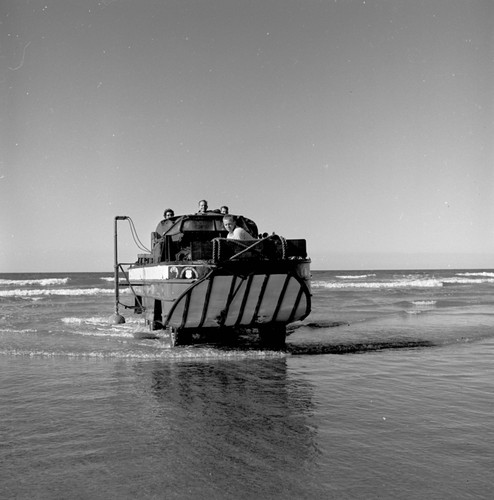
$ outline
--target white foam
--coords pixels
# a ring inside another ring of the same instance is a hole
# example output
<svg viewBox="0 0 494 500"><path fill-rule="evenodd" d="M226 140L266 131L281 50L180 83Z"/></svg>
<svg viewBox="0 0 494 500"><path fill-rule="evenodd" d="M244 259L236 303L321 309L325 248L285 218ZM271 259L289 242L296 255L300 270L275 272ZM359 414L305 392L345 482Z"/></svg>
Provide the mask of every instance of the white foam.
<svg viewBox="0 0 494 500"><path fill-rule="evenodd" d="M50 357L85 358L108 359L126 359L130 360L137 359L175 359L179 360L184 359L190 360L195 359L199 360L204 359L222 359L220 360L280 358L287 357L287 353L283 351L239 351L241 350L224 351L212 348L165 348L155 349L150 350L149 346L142 343L138 345L141 345L147 349L146 352L137 350L125 351L93 351L89 352L55 351L12 349L0 349L0 355L35 357ZM156 343L160 341L152 341Z"/></svg>
<svg viewBox="0 0 494 500"><path fill-rule="evenodd" d="M432 306L436 304L438 302L435 300L415 300L417 301L413 301L412 303L417 306Z"/></svg>
<svg viewBox="0 0 494 500"><path fill-rule="evenodd" d="M99 317L84 318L74 317L67 317L61 319L62 322L68 324L76 324L78 325L83 324L100 325L104 325L108 324L107 318Z"/></svg>
<svg viewBox="0 0 494 500"><path fill-rule="evenodd" d="M442 287L443 285L442 281L435 279L417 279L415 280L409 280L389 281L381 282L377 281L373 282L363 282L351 283L345 282L341 283L337 282L317 281L312 281L311 286L315 288L328 288L332 289L355 288L377 289L398 288L427 288Z"/></svg>
<svg viewBox="0 0 494 500"><path fill-rule="evenodd" d="M45 296L84 296L107 295L114 294L114 290L112 289L93 288L79 289L68 289L22 289L4 290L0 291L0 297L22 297ZM125 289L120 291L123 293L127 293L129 289Z"/></svg>
<svg viewBox="0 0 494 500"><path fill-rule="evenodd" d="M473 276L490 277L494 278L494 272L466 272L464 273L457 273L457 276Z"/></svg>
<svg viewBox="0 0 494 500"><path fill-rule="evenodd" d="M79 317L66 317L61 319L62 322L66 324L71 324L78 325L85 324L97 326L109 326L109 316L104 317L91 317L87 318ZM128 318L125 318L126 322L115 326L118 326L118 328L124 328L130 324L134 325L139 324L143 321L142 317L129 316Z"/></svg>
<svg viewBox="0 0 494 500"><path fill-rule="evenodd" d="M14 280L0 279L0 286L30 286L34 285L41 286L45 286L62 285L67 284L70 278L67 277L63 278L54 278L38 279L18 280Z"/></svg>
<svg viewBox="0 0 494 500"><path fill-rule="evenodd" d="M37 330L35 329L22 329L20 330L8 328L9 329L0 328L0 333L7 333L24 334L37 333Z"/></svg>
<svg viewBox="0 0 494 500"><path fill-rule="evenodd" d="M133 338L133 333L129 331L119 330L114 328L110 329L97 328L96 330L84 331L73 331L74 334L83 336L88 337L104 337Z"/></svg>
<svg viewBox="0 0 494 500"><path fill-rule="evenodd" d="M336 278L341 279L362 279L370 277L374 277L377 275L375 274L366 274L362 275L340 275L336 276Z"/></svg>
<svg viewBox="0 0 494 500"><path fill-rule="evenodd" d="M446 278L442 280L444 283L453 284L477 284L494 283L494 277L488 277L485 275L486 277L477 278L459 277Z"/></svg>

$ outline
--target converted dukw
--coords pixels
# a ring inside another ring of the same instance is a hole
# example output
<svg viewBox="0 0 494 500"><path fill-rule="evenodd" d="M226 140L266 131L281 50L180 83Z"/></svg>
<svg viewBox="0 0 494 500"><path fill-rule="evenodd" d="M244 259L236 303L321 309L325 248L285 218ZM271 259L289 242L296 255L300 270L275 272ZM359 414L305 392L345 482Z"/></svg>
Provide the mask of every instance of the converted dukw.
<svg viewBox="0 0 494 500"><path fill-rule="evenodd" d="M133 227L131 219L126 216L115 216L115 266L116 318L123 318L118 315L118 304L129 307L119 301L118 286L127 285L134 295L134 311L143 315L146 323L156 336L169 336L172 345L210 341L229 342L242 332L258 333L263 346L279 348L284 346L287 324L306 318L311 309L310 264L304 239L286 239L276 234L260 236L256 224L246 217L236 216L236 225L246 231L252 239L245 240L229 239L220 213L208 213L174 216L168 220L163 234L151 233L151 253L138 254L137 261L131 265L118 263L117 240L117 221L128 219Z"/></svg>

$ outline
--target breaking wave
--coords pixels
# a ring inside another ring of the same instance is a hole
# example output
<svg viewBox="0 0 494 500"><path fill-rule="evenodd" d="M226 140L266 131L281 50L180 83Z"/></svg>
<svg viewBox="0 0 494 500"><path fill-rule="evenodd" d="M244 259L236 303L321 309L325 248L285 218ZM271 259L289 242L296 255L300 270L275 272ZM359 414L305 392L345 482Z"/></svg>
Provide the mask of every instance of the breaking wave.
<svg viewBox="0 0 494 500"><path fill-rule="evenodd" d="M431 306L436 304L438 302L435 300L416 300L411 302L417 306Z"/></svg>
<svg viewBox="0 0 494 500"><path fill-rule="evenodd" d="M468 277L474 276L489 277L494 278L494 272L465 272L463 273L457 273L457 276L470 276Z"/></svg>
<svg viewBox="0 0 494 500"><path fill-rule="evenodd" d="M428 288L443 287L443 281L431 278L429 279L403 280L397 281L376 281L358 282L352 283L348 282L320 281L313 281L310 285L314 288L332 288L336 289L349 288L373 288L377 289L390 288Z"/></svg>
<svg viewBox="0 0 494 500"><path fill-rule="evenodd" d="M464 275L447 278L425 278L411 279L387 280L381 281L377 280L373 281L341 281L343 282L336 281L316 280L312 281L311 286L315 288L342 289L346 288L361 289L377 289L400 288L439 288L449 285L469 285L490 284L494 283L494 273L466 273ZM349 276L344 278L346 280L354 279L359 277L353 276Z"/></svg>
<svg viewBox="0 0 494 500"><path fill-rule="evenodd" d="M45 286L64 285L68 283L70 278L66 277L64 278L56 278L34 279L18 280L4 279L0 279L0 286Z"/></svg>
<svg viewBox="0 0 494 500"><path fill-rule="evenodd" d="M192 347L185 347L171 348L164 343L162 349L156 349L157 341L141 342L141 344L128 351L112 351L96 350L80 352L69 350L25 349L14 348L10 349L0 349L0 355L49 358L61 357L74 358L105 359L111 359L132 360L136 359L145 360L158 360L163 359L186 360L188 361L209 359L218 360L257 359L283 358L287 356L287 352L281 351L247 350L243 351L237 350L226 350L209 347L200 348ZM150 343L154 345L150 351Z"/></svg>
<svg viewBox="0 0 494 500"><path fill-rule="evenodd" d="M109 317L90 317L86 318L78 317L65 317L60 320L67 325L79 325L83 324L99 326L107 326L109 323ZM141 320L136 320L132 318L126 318L126 323L137 323Z"/></svg>
<svg viewBox="0 0 494 500"><path fill-rule="evenodd" d="M483 276L479 278L467 277L460 277L444 278L443 281L444 284L479 284L494 283L494 273L481 273L483 274L477 273L475 276ZM467 276L467 274L464 275ZM475 275L473 274L471 276Z"/></svg>
<svg viewBox="0 0 494 500"><path fill-rule="evenodd" d="M94 288L87 288L85 289L24 289L0 290L0 297L22 297L57 296L85 296L108 295L115 293L112 289Z"/></svg>
<svg viewBox="0 0 494 500"><path fill-rule="evenodd" d="M375 277L376 275L374 272L373 274L353 275L337 275L336 278L341 279L363 279L371 277Z"/></svg>

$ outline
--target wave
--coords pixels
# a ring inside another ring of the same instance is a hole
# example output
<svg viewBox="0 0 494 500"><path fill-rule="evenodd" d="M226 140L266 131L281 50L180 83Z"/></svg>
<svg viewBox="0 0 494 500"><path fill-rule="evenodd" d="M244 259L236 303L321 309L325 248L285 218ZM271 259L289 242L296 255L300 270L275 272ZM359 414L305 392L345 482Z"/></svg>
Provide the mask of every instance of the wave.
<svg viewBox="0 0 494 500"><path fill-rule="evenodd" d="M222 360L285 358L288 354L283 351L249 350L226 350L209 347L196 348L188 347L179 347L172 348L168 345L156 340L148 340L139 342L139 344L128 351L92 351L86 352L66 351L62 350L58 351L54 351L39 349L20 349L16 348L8 349L0 349L0 355L31 357L57 357L80 358L113 359L127 359L131 360L135 359L150 360L170 359L177 360L201 360L205 359ZM162 348L157 349L158 345Z"/></svg>
<svg viewBox="0 0 494 500"><path fill-rule="evenodd" d="M371 281L349 282L344 282L317 280L311 282L312 288L325 288L334 289L355 288L376 289L399 288L439 288L448 285L469 285L490 284L494 283L494 277L489 276L490 272L480 277L459 277L443 278L439 279L435 278L404 279L393 281Z"/></svg>
<svg viewBox="0 0 494 500"><path fill-rule="evenodd" d="M61 318L62 322L68 325L80 325L85 324L97 326L107 326L112 324L111 317L106 316L104 317L91 317L87 318L79 317L67 317ZM131 324L137 324L142 323L143 320L142 317L133 316L125 317L125 323L118 324L118 328L125 328L126 325Z"/></svg>
<svg viewBox="0 0 494 500"><path fill-rule="evenodd" d="M29 328L25 329L21 329L19 330L10 328L4 329L6 328L0 328L0 333L4 333L13 334L11 333L20 334L25 334L38 333L38 330Z"/></svg>
<svg viewBox="0 0 494 500"><path fill-rule="evenodd" d="M130 338L136 338L132 332L113 329L112 330L102 329L97 330L88 331L86 332L82 331L78 331L72 332L76 335L80 335L86 337L107 337Z"/></svg>
<svg viewBox="0 0 494 500"><path fill-rule="evenodd" d="M437 301L435 300L416 300L411 303L417 306L432 306L437 304Z"/></svg>
<svg viewBox="0 0 494 500"><path fill-rule="evenodd" d="M0 297L25 297L48 296L84 296L107 295L114 294L114 289L92 288L88 288L86 289L22 289L4 290L0 291Z"/></svg>
<svg viewBox="0 0 494 500"><path fill-rule="evenodd" d="M366 274L362 275L339 275L335 276L336 278L341 279L362 279L370 277L374 277L377 275L375 274Z"/></svg>
<svg viewBox="0 0 494 500"><path fill-rule="evenodd" d="M64 285L69 282L70 278L67 277L63 278L54 278L36 279L18 280L0 279L0 286L43 286Z"/></svg>
<svg viewBox="0 0 494 500"><path fill-rule="evenodd" d="M457 276L475 276L490 277L494 278L494 272L465 272L463 273L457 273Z"/></svg>
<svg viewBox="0 0 494 500"><path fill-rule="evenodd" d="M436 279L417 279L415 280L383 281L360 282L352 283L346 282L342 283L338 282L318 281L312 281L311 286L315 288L329 288L333 289L352 288L371 288L375 289L394 288L434 288L443 286L443 281Z"/></svg>
<svg viewBox="0 0 494 500"><path fill-rule="evenodd" d="M494 283L494 277L487 277L487 274L482 278L475 278L459 277L445 278L441 281L446 284L477 284ZM489 275L493 273L488 273Z"/></svg>
<svg viewBox="0 0 494 500"><path fill-rule="evenodd" d="M114 282L114 277L102 277L99 279L110 282Z"/></svg>

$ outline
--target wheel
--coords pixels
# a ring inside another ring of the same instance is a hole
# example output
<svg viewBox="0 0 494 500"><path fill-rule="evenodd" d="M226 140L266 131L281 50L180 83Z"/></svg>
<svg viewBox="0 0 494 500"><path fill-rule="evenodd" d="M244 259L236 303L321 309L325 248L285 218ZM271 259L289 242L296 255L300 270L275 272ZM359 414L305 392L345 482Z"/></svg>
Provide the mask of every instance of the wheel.
<svg viewBox="0 0 494 500"><path fill-rule="evenodd" d="M239 332L233 328L221 328L216 332L216 337L220 344L226 346L237 346L239 339Z"/></svg>
<svg viewBox="0 0 494 500"><path fill-rule="evenodd" d="M258 327L261 345L264 347L275 350L283 350L286 346L286 325L274 324L262 326Z"/></svg>
<svg viewBox="0 0 494 500"><path fill-rule="evenodd" d="M174 335L174 342L172 345L172 347L180 345L188 345L192 344L192 332L187 330L177 330L173 329Z"/></svg>

